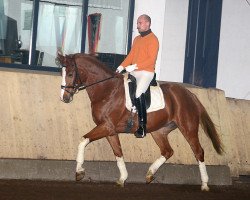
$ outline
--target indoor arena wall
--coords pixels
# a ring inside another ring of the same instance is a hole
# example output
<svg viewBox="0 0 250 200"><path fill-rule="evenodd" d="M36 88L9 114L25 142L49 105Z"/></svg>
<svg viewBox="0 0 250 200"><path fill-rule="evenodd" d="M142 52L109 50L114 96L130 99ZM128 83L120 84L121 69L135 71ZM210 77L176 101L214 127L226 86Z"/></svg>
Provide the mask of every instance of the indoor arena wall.
<svg viewBox="0 0 250 200"><path fill-rule="evenodd" d="M82 91L75 95L72 103L66 104L60 101L60 90L61 78L58 73L50 73L32 72L12 70L0 70L0 90L1 94L0 105L1 114L0 119L0 158L42 159L63 160L75 160L77 151L77 148L80 138L95 126L91 116L91 107L89 99L85 91ZM250 101L225 98L224 92L216 89L208 89L193 87L185 85L191 91L196 94L207 110L216 126L224 146L225 153L222 155L217 155L210 141L201 129L201 127L199 132L200 140L205 152L205 160L207 165L229 165L232 176L237 176L240 174L250 174L250 106ZM137 139L131 134L120 134L120 138L125 160L127 162L153 163L160 155L159 149L149 133L145 139ZM175 164L185 164L189 165L197 163L187 142L179 131L175 130L169 134L170 144L174 150L174 154L167 162ZM115 157L110 147L105 138L94 142L88 145L85 151L85 159L89 161L115 161Z"/></svg>

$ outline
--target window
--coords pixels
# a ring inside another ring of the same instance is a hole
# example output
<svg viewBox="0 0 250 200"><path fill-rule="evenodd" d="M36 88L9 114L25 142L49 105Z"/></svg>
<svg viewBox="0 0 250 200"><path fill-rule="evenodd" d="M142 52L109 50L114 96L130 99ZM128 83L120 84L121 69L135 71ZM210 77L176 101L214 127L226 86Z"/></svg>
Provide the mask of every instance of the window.
<svg viewBox="0 0 250 200"><path fill-rule="evenodd" d="M132 26L134 7L134 0L42 0L0 0L0 66L6 66L6 63L11 63L11 66L20 67L18 66L35 67L49 67L57 68L55 61L58 50L64 54L71 54L80 52L89 53L114 54L125 55L129 51L132 35Z"/></svg>
<svg viewBox="0 0 250 200"><path fill-rule="evenodd" d="M88 22L86 44L86 52L93 53L99 52L104 53L109 53L126 54L127 41L128 27L127 29L128 20L128 16L129 0L104 1L91 0L89 1L88 16Z"/></svg>
<svg viewBox="0 0 250 200"><path fill-rule="evenodd" d="M31 1L23 0L0 0L0 62L11 63L17 63L28 64L28 58L29 54L28 50L30 46L31 27L32 23L32 11L33 5Z"/></svg>
<svg viewBox="0 0 250 200"><path fill-rule="evenodd" d="M67 1L71 3L64 2L64 0L60 1L57 0L55 4L53 1L48 1L40 2L38 19L37 40L36 47L40 54L42 53L43 61L42 65L49 66L56 66L55 61L56 56L58 51L64 54L70 54L77 53L81 52L81 46L82 18L82 4L75 4L74 1Z"/></svg>

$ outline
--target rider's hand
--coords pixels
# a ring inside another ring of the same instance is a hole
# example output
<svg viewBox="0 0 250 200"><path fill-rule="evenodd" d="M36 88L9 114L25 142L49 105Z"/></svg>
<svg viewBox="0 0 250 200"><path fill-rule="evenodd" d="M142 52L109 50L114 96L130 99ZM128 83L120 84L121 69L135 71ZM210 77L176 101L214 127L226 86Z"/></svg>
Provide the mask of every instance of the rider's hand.
<svg viewBox="0 0 250 200"><path fill-rule="evenodd" d="M130 65L125 68L127 72L131 72L135 70L136 69L138 69L137 64L132 64L134 65Z"/></svg>
<svg viewBox="0 0 250 200"><path fill-rule="evenodd" d="M124 69L124 67L123 66L119 66L116 70L117 73L121 73Z"/></svg>

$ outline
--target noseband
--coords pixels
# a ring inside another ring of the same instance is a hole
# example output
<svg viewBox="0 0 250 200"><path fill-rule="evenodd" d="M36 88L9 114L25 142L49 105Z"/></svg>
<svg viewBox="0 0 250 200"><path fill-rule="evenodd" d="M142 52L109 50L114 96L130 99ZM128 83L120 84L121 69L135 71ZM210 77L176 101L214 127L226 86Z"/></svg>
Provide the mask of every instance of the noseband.
<svg viewBox="0 0 250 200"><path fill-rule="evenodd" d="M63 89L67 92L73 96L73 95L77 93L81 90L87 89L86 88L94 85L105 81L111 79L115 77L116 76L112 76L105 79L100 80L96 82L86 85L84 85L79 75L77 64L76 63L74 58L74 60L75 77L75 78L73 82L73 85L71 86L65 86L61 85L61 89ZM72 92L66 89L70 89L71 87L73 90L73 92ZM79 80L80 84L77 84L77 80ZM64 64L62 67L66 67Z"/></svg>

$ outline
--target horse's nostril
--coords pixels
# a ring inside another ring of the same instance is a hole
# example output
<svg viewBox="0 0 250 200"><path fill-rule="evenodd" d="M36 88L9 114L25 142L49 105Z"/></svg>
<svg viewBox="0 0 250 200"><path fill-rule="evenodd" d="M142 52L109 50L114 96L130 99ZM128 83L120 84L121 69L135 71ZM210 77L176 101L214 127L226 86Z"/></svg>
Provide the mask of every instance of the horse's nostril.
<svg viewBox="0 0 250 200"><path fill-rule="evenodd" d="M69 99L64 99L63 102L65 103L69 103L70 102Z"/></svg>
<svg viewBox="0 0 250 200"><path fill-rule="evenodd" d="M70 103L73 99L74 98L70 95L71 96L65 96L60 100L63 101L65 103Z"/></svg>

